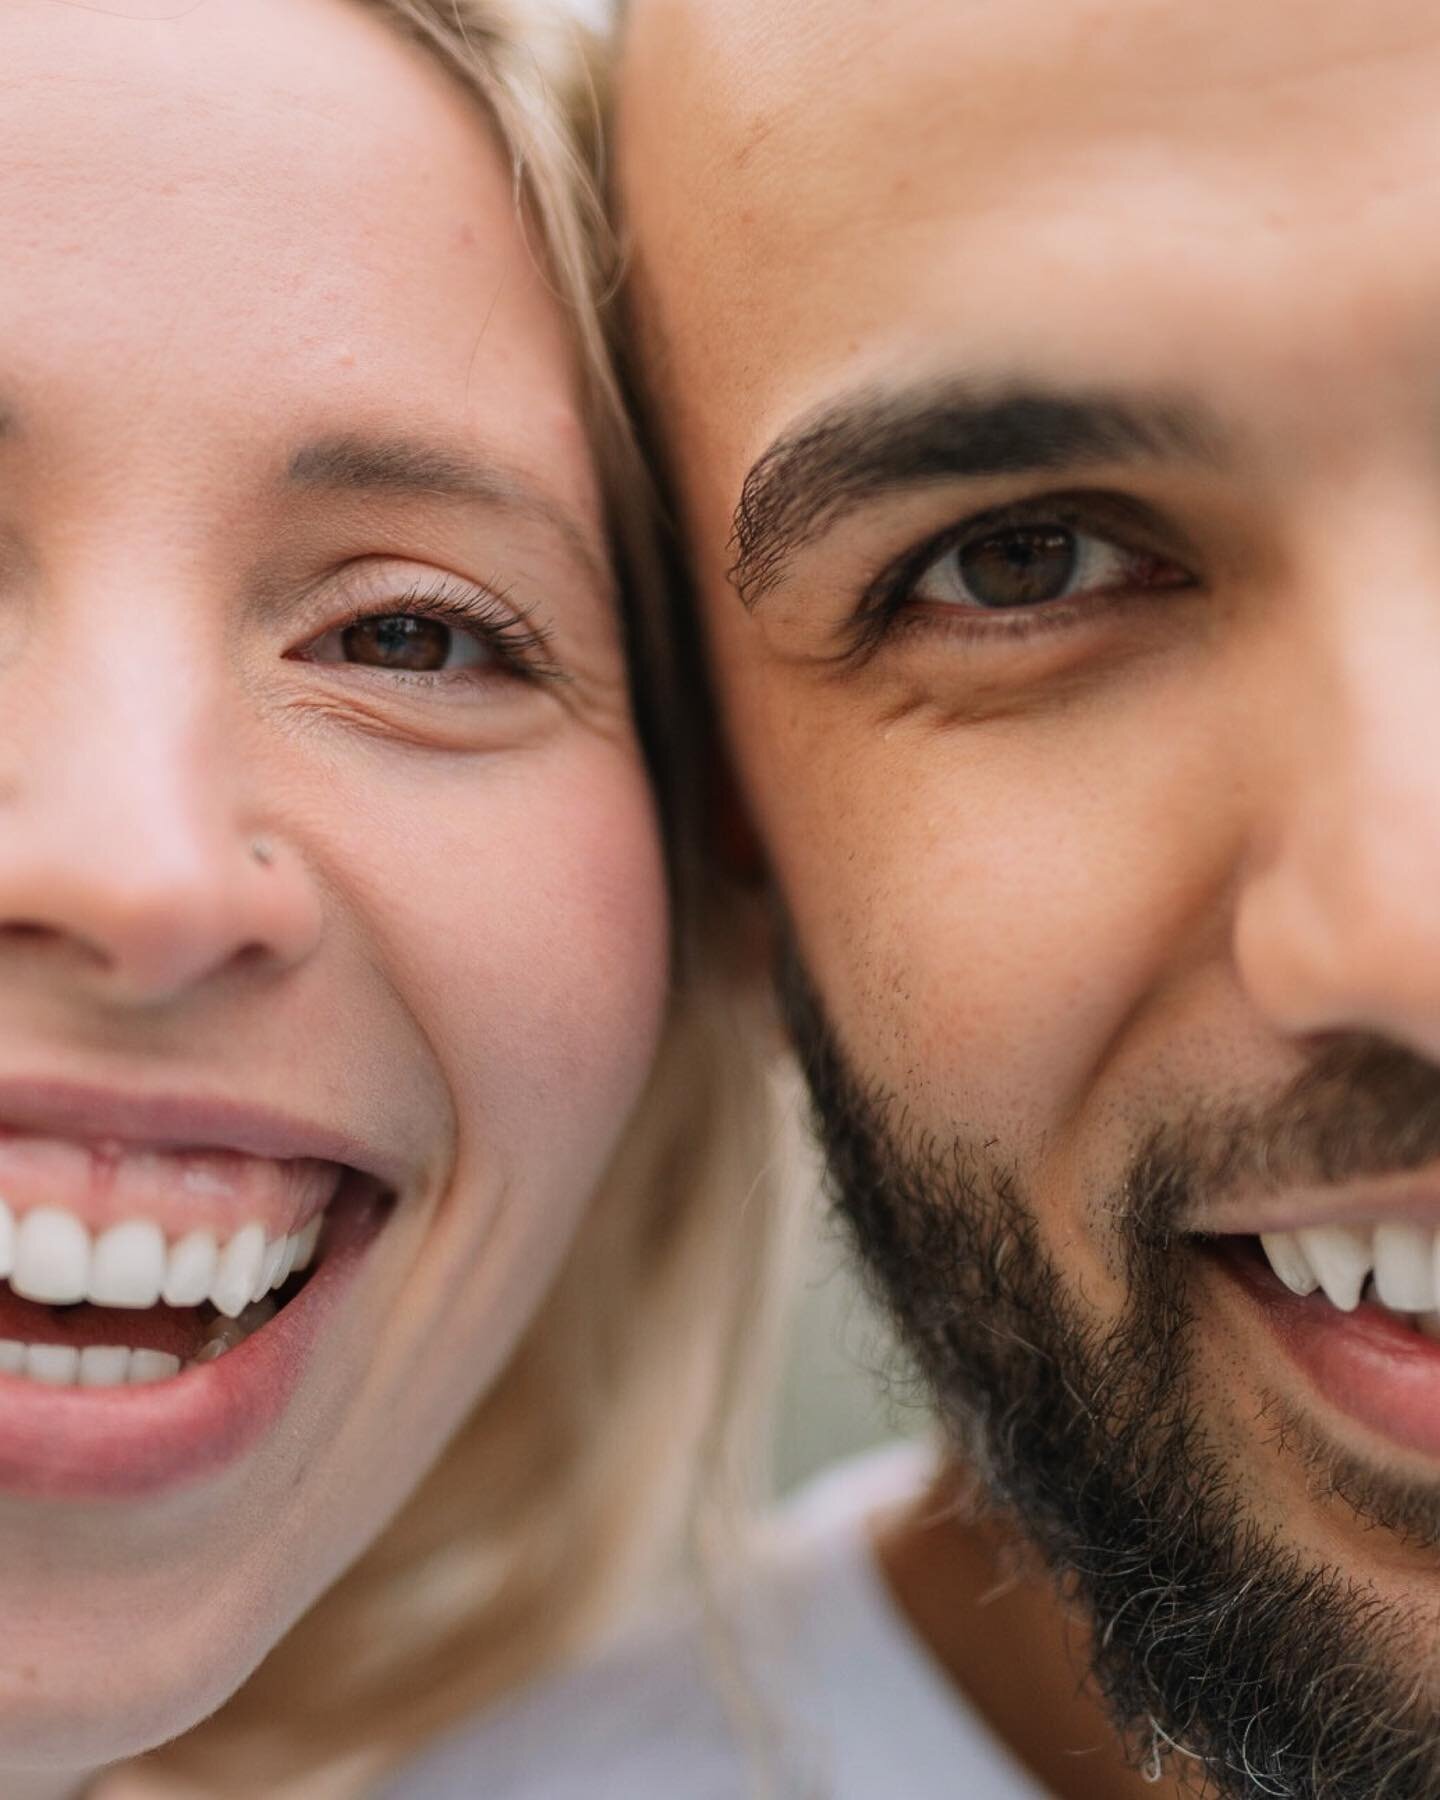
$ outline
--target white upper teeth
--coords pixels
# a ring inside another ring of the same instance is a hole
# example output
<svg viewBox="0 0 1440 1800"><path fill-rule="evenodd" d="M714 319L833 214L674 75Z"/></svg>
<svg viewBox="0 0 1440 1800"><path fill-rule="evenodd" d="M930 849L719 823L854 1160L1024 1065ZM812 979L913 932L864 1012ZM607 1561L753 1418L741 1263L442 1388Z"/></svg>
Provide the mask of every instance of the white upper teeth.
<svg viewBox="0 0 1440 1800"><path fill-rule="evenodd" d="M94 1236L75 1215L54 1207L36 1207L17 1221L9 1205L0 1200L0 1273L22 1297L46 1304L69 1304L86 1300L109 1307L144 1309L162 1299L171 1306L197 1305L206 1299L231 1319L312 1260L321 1225L319 1214L301 1231L269 1241L258 1221L244 1225L222 1246L210 1231L193 1231L171 1246L153 1221L121 1221Z"/></svg>
<svg viewBox="0 0 1440 1800"><path fill-rule="evenodd" d="M1351 1227L1337 1225L1303 1231L1297 1234L1297 1247L1308 1260L1328 1298L1341 1310L1350 1311L1358 1305L1364 1285L1373 1265L1372 1234Z"/></svg>
<svg viewBox="0 0 1440 1800"><path fill-rule="evenodd" d="M1404 1222L1392 1222L1374 1226L1329 1225L1292 1232L1261 1234L1260 1242L1274 1272L1291 1291L1305 1296L1320 1288L1335 1306L1349 1312L1358 1305L1367 1281L1373 1274L1376 1295L1382 1304L1396 1312L1434 1314L1440 1306L1440 1238L1435 1229Z"/></svg>
<svg viewBox="0 0 1440 1800"><path fill-rule="evenodd" d="M167 1272L167 1254L164 1236L156 1224L146 1221L128 1221L106 1229L94 1240L86 1296L96 1303L126 1307L151 1307L157 1303Z"/></svg>
<svg viewBox="0 0 1440 1800"><path fill-rule="evenodd" d="M263 1226L253 1222L239 1229L220 1253L218 1266L211 1290L212 1305L227 1316L236 1317L252 1299L259 1281L266 1254L266 1242Z"/></svg>
<svg viewBox="0 0 1440 1800"><path fill-rule="evenodd" d="M1320 1285L1319 1278L1299 1244L1295 1233L1261 1234L1260 1241L1274 1271L1291 1291L1302 1296L1308 1296Z"/></svg>
<svg viewBox="0 0 1440 1800"><path fill-rule="evenodd" d="M1436 1309L1436 1252L1434 1231L1412 1223L1392 1222L1377 1226L1374 1232L1374 1273L1376 1293L1382 1304L1394 1310L1421 1313Z"/></svg>
<svg viewBox="0 0 1440 1800"><path fill-rule="evenodd" d="M176 1307L195 1306L208 1298L218 1265L219 1253L215 1237L209 1231L197 1230L188 1234L169 1250L165 1277L161 1296L166 1305Z"/></svg>

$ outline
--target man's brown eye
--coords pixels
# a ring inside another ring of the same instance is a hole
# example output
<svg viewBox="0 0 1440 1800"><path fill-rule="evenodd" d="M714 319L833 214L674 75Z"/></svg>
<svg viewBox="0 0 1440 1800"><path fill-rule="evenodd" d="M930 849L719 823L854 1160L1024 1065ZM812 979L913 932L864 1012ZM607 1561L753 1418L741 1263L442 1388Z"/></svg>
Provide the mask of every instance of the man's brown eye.
<svg viewBox="0 0 1440 1800"><path fill-rule="evenodd" d="M1078 551L1075 533L1062 527L1041 524L1008 528L957 550L958 572L973 604L999 609L1033 606L1063 597L1077 571Z"/></svg>
<svg viewBox="0 0 1440 1800"><path fill-rule="evenodd" d="M363 665L401 671L424 672L445 669L452 653L454 633L444 621L411 614L365 618L347 627L341 634L341 645L347 660Z"/></svg>
<svg viewBox="0 0 1440 1800"><path fill-rule="evenodd" d="M1095 602L1122 592L1163 591L1192 584L1186 569L1148 551L1132 549L1108 537L1051 519L1004 523L938 554L908 591L908 599L943 608L976 613L1019 613L1064 603Z"/></svg>

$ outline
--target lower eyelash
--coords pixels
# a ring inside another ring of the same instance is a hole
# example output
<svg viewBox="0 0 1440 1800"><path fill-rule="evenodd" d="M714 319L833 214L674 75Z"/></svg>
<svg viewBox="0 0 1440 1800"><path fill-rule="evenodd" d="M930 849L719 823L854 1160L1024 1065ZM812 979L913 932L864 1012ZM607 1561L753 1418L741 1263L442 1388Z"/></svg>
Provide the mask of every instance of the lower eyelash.
<svg viewBox="0 0 1440 1800"><path fill-rule="evenodd" d="M843 654L862 660L876 652L883 645L903 635L938 633L972 643L988 640L1017 642L1072 625L1081 609L1071 606L1045 611L1037 609L1012 613L970 613L958 607L947 613L937 608L910 608L902 601L891 612L879 611L860 621L860 638ZM1105 599L1088 602L1082 610L1091 615L1107 604ZM1113 600L1126 597L1114 594L1106 598Z"/></svg>
<svg viewBox="0 0 1440 1800"><path fill-rule="evenodd" d="M1045 607L1011 612L955 609L946 612L936 605L909 605L902 594L856 620L856 638L842 650L837 660L863 663L902 635L938 635L977 645L987 642L1016 644L1070 629L1128 606L1151 605L1163 589L1115 589L1088 597L1081 596Z"/></svg>

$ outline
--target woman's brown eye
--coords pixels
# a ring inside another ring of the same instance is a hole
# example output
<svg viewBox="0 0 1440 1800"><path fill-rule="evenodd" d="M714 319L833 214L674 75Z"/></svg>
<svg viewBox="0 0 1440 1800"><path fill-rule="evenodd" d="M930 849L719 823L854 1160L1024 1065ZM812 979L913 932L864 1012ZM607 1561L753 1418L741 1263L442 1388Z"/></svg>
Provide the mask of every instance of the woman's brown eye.
<svg viewBox="0 0 1440 1800"><path fill-rule="evenodd" d="M958 572L973 604L1000 609L1033 606L1064 596L1077 570L1078 550L1075 534L1062 527L1041 524L1007 529L977 541L957 551Z"/></svg>
<svg viewBox="0 0 1440 1800"><path fill-rule="evenodd" d="M452 654L454 631L443 621L410 614L365 618L347 627L341 634L341 646L348 661L379 668L417 672L437 671L445 668Z"/></svg>

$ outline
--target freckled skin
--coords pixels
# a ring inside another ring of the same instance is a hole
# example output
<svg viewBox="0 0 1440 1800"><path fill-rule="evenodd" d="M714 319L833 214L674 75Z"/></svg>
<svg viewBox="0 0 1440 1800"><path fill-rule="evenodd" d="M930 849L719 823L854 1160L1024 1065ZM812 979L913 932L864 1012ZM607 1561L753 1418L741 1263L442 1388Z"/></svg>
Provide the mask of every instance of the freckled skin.
<svg viewBox="0 0 1440 1800"><path fill-rule="evenodd" d="M0 1074L232 1096L359 1134L405 1171L399 1206L308 1367L283 1429L222 1476L153 1503L43 1508L0 1496L0 1791L27 1800L72 1792L82 1773L181 1733L215 1707L383 1526L503 1364L551 1280L640 1091L658 1034L669 959L662 864L648 782L632 725L619 621L599 574L604 542L565 322L516 223L508 169L469 100L375 19L339 0L219 0L160 18L21 0L0 17L0 212L7 248L0 316L0 395L13 420L0 459ZM507 596L543 627L564 685L490 668L421 685L314 650L358 611L393 612L435 587ZM449 499L305 490L284 478L300 445L355 434L443 441L529 485L552 514Z"/></svg>
<svg viewBox="0 0 1440 1800"><path fill-rule="evenodd" d="M1440 190L1440 31L1429 8L1399 0L1361 9L1326 0L1197 9L1174 0L906 0L884 9L825 0L638 0L629 23L621 106L620 185L637 259L637 305L737 778L806 965L853 1070L898 1097L915 1129L998 1144L1087 1317L1113 1323L1124 1295L1086 1198L1115 1179L1139 1127L1171 1106L1269 1096L1330 1033L1371 1032L1430 1060L1440 1055L1440 781L1435 702L1440 665L1435 206ZM843 393L958 380L1195 396L1227 429L1224 465L1097 466L1056 480L933 481L880 495L796 552L784 583L748 611L729 582L734 515L748 471L775 440ZM875 569L972 513L1068 485L1136 494L1184 533L1193 590L1023 642L949 636L936 618L862 662L838 662L846 620ZM1392 1603L1436 1600L1437 1565L1319 1498L1258 1412L1265 1392L1298 1392L1271 1343L1231 1307L1198 1345L1197 1391L1252 1510L1305 1556L1338 1562ZM1348 1450L1404 1475L1398 1451L1328 1419Z"/></svg>

